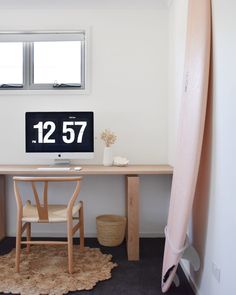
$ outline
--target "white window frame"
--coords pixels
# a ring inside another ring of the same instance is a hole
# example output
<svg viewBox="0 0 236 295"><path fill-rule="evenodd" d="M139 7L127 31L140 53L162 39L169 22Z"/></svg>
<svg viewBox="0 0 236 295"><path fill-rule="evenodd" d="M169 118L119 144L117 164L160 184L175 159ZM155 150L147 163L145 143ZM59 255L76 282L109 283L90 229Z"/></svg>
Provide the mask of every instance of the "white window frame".
<svg viewBox="0 0 236 295"><path fill-rule="evenodd" d="M87 29L76 31L45 31L23 32L6 32L0 33L0 42L23 42L23 87L15 88L0 88L0 95L3 94L43 94L41 93L50 94L66 94L70 93L75 94L88 94L89 87L88 78L88 46L89 30ZM81 40L81 57L82 55L81 64L81 79L82 81L81 86L75 87L66 86L62 86L58 85L58 87L53 86L53 84L34 84L33 81L34 66L33 51L33 44L38 40L59 41L72 41Z"/></svg>

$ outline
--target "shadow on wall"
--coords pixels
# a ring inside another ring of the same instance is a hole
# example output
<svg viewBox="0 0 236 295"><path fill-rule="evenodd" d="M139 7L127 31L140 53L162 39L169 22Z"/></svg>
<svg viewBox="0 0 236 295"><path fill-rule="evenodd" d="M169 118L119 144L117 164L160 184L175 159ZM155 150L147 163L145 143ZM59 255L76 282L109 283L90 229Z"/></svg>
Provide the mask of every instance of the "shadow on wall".
<svg viewBox="0 0 236 295"><path fill-rule="evenodd" d="M206 119L201 157L198 177L194 201L193 207L192 218L192 242L200 256L201 263L201 267L199 271L195 272L192 268L190 269L191 277L193 277L196 284L199 285L201 281L205 252L206 240L208 224L208 214L209 208L210 188L211 171L212 149L212 123L213 115L212 117L213 99L213 70L212 53L211 49L211 61L209 82L208 99L206 114Z"/></svg>

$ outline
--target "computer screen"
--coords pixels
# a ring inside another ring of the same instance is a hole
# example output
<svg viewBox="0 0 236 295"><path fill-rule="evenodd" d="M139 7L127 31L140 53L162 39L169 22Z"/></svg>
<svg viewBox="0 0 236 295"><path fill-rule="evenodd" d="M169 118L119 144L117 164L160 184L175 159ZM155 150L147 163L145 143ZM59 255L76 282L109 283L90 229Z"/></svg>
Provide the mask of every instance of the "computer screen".
<svg viewBox="0 0 236 295"><path fill-rule="evenodd" d="M94 116L93 112L26 112L25 116L26 146L26 153L33 153L56 154L55 158L91 158L94 152Z"/></svg>

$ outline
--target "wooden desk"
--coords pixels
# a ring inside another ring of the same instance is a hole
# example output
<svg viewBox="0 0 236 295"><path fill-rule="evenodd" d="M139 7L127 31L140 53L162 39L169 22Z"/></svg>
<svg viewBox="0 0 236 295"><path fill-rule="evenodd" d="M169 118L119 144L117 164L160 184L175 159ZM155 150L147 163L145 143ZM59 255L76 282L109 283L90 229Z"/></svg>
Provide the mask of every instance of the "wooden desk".
<svg viewBox="0 0 236 295"><path fill-rule="evenodd" d="M126 179L126 199L127 225L127 235L126 239L128 260L139 260L139 180L139 175L154 175L173 174L173 168L168 165L132 165L125 167L107 167L99 165L82 165L83 169L79 171L72 170L68 171L47 171L37 170L38 167L49 167L46 165L0 165L0 240L6 236L5 215L6 217L5 202L5 176L8 175L124 175Z"/></svg>

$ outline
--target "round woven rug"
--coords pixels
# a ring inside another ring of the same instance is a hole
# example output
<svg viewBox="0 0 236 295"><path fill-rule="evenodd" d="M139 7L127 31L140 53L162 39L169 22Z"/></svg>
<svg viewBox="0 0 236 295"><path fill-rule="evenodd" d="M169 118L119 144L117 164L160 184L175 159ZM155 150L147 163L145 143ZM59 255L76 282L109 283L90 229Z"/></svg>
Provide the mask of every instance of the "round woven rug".
<svg viewBox="0 0 236 295"><path fill-rule="evenodd" d="M100 281L106 280L111 278L111 270L118 265L111 261L112 257L111 255L102 254L99 248L88 248L87 246L83 252L79 252L79 246L74 245L74 272L71 276L67 271L67 250L66 246L53 246L49 247L41 246L35 246L31 247L30 254L26 254L26 248L22 249L21 256L20 272L19 274L15 272L15 249L9 253L0 257L0 292L9 293L17 293L23 295L32 295L47 294L60 295L68 293L69 291L84 290L90 290Z"/></svg>

